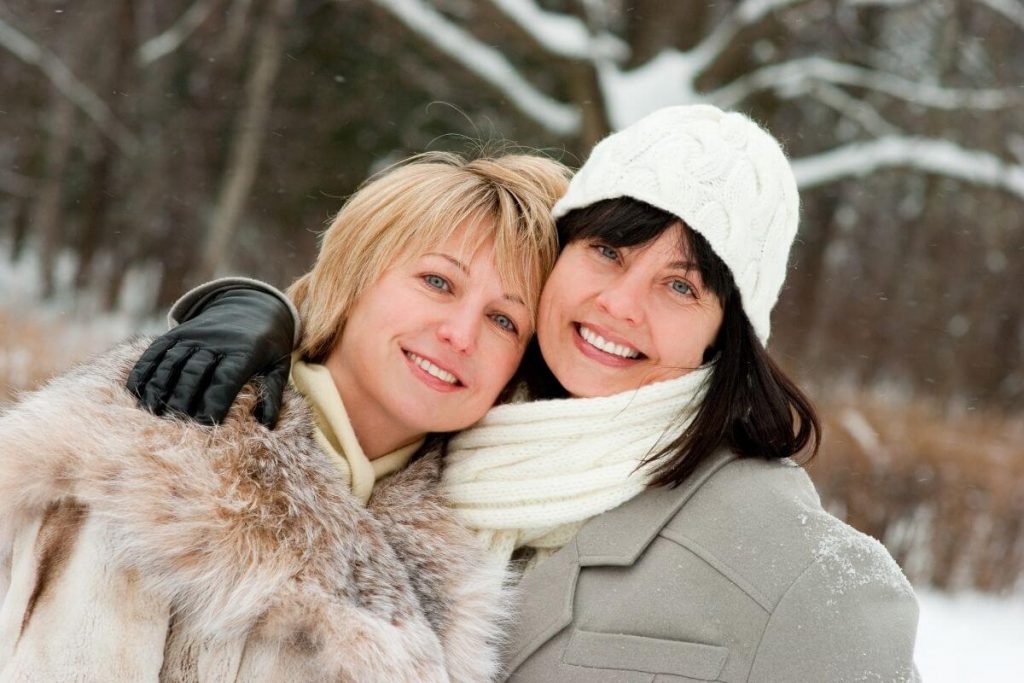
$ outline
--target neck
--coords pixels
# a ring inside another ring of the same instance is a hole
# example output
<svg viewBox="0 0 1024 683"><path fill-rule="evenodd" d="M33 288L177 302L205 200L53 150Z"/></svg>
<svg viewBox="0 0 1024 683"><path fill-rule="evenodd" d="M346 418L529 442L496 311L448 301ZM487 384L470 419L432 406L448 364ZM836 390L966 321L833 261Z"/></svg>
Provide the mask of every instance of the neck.
<svg viewBox="0 0 1024 683"><path fill-rule="evenodd" d="M422 438L424 434L415 432L395 419L375 401L367 395L357 378L344 368L328 359L326 365L333 379L351 423L353 431L366 458L372 461L413 443Z"/></svg>
<svg viewBox="0 0 1024 683"><path fill-rule="evenodd" d="M372 461L413 443L422 438L423 434L400 434L389 421L376 419L371 415L363 415L361 411L349 409L349 415L353 429L367 459ZM342 401L349 405L342 393Z"/></svg>

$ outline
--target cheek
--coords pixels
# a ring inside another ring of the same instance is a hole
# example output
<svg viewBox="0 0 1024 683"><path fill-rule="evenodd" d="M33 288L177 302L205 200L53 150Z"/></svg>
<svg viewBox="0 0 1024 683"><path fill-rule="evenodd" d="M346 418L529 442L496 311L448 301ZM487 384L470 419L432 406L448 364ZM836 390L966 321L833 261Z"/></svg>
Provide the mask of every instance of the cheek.
<svg viewBox="0 0 1024 683"><path fill-rule="evenodd" d="M700 316L686 316L673 320L663 317L661 324L652 326L651 335L661 361L668 365L690 368L699 366L703 360L705 350L713 343L714 337L709 323Z"/></svg>
<svg viewBox="0 0 1024 683"><path fill-rule="evenodd" d="M493 395L492 402L511 379L522 359L524 351L518 345L514 345L503 339L496 339L489 343L485 354L480 355L480 365L482 378L481 387L486 387L486 392Z"/></svg>
<svg viewBox="0 0 1024 683"><path fill-rule="evenodd" d="M415 298L414 293L399 287L386 287L387 283L381 283L371 290L364 293L349 320L354 326L358 326L361 335L368 339L377 339L382 343L393 335L415 329L423 324L422 320L431 317L431 301Z"/></svg>
<svg viewBox="0 0 1024 683"><path fill-rule="evenodd" d="M721 317L714 314L708 314L699 321L699 332L693 335L690 352L691 357L690 361L694 368L703 362L707 349L714 345L721 322Z"/></svg>
<svg viewBox="0 0 1024 683"><path fill-rule="evenodd" d="M553 337L571 315L570 310L570 304L580 298L573 285L573 280L564 274L568 271L564 270L551 275L542 292L538 309L538 316L537 335L540 340Z"/></svg>

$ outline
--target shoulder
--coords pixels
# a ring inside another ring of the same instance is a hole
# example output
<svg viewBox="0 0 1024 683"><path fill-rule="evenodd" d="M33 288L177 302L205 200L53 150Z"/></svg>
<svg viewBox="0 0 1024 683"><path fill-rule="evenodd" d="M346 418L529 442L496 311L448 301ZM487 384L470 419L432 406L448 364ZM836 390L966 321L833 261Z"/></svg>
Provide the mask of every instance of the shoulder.
<svg viewBox="0 0 1024 683"><path fill-rule="evenodd" d="M765 618L753 645L750 681L801 680L903 680L910 679L918 610L913 591L896 562L880 542L850 527L824 509L806 472L792 463L740 459L729 463L708 478L659 534L712 569L709 580L740 589L727 594L756 605Z"/></svg>
<svg viewBox="0 0 1024 683"><path fill-rule="evenodd" d="M244 585L274 586L300 563L324 525L352 529L357 507L313 439L310 410L297 394L288 394L277 429L270 431L248 416L252 406L238 406L225 424L212 428L181 419L157 417L139 408L123 385L134 363L150 341L138 337L78 365L15 403L0 419L0 516L6 519L38 519L55 500L73 498L105 521L118 540L115 550L123 565L138 568L148 583L175 593L193 595L199 611L229 615L245 607L224 588L226 577L239 576L239 567L253 567ZM246 400L254 400L251 387Z"/></svg>
<svg viewBox="0 0 1024 683"><path fill-rule="evenodd" d="M790 590L820 591L823 595L877 589L912 598L913 594L901 570L881 543L849 526L824 509L810 479L802 468L788 461L738 459L726 465L709 478L664 528L662 533L711 561L755 589L769 608L774 608Z"/></svg>
<svg viewBox="0 0 1024 683"><path fill-rule="evenodd" d="M83 442L77 460L87 460L94 451L99 455L101 445L122 452L130 446L150 445L182 451L196 448L207 449L261 437L271 440L294 439L299 433L312 436L312 413L305 400L295 391L286 389L279 427L273 431L262 428L252 416L252 410L261 390L257 381L242 389L225 422L214 429L184 418L167 415L159 418L138 407L136 398L126 389L128 376L136 362L153 340L149 337L137 336L122 342L108 350L79 363L30 392L23 394L0 414L0 429L7 433L17 430L45 433L50 443Z"/></svg>

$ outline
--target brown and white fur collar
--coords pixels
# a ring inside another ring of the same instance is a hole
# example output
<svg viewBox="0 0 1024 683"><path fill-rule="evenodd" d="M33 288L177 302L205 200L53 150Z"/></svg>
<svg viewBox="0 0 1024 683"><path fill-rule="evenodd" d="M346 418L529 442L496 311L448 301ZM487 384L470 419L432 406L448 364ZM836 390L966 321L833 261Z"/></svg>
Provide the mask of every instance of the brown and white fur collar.
<svg viewBox="0 0 1024 683"><path fill-rule="evenodd" d="M427 455L379 486L365 508L348 491L314 439L312 416L302 397L291 391L286 395L278 425L272 432L250 417L259 387L249 387L243 392L223 426L212 428L177 419L157 418L135 407L135 401L122 387L146 340L127 343L28 394L0 416L0 602L10 577L11 556L19 534L56 507L69 503L108 526L116 565L137 574L147 590L169 602L172 613L161 680L192 680L197 650L213 650L240 641L265 644L278 662L263 672L278 671L285 681L488 681L498 673L496 649L504 615L504 566L487 556L480 544L455 518L438 492L439 458ZM278 674L264 673L262 680L277 680Z"/></svg>

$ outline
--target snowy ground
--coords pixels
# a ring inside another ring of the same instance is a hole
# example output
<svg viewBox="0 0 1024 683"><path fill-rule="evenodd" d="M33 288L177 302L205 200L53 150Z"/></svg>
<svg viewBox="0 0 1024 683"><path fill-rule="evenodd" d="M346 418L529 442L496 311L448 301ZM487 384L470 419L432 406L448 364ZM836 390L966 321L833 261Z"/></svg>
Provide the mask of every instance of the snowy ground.
<svg viewBox="0 0 1024 683"><path fill-rule="evenodd" d="M925 683L970 683L976 681L991 683L1024 681L1024 596L1002 598L973 594L953 595L917 590L921 613L916 652L916 662Z"/></svg>

